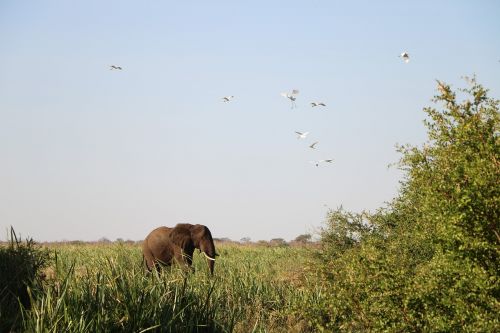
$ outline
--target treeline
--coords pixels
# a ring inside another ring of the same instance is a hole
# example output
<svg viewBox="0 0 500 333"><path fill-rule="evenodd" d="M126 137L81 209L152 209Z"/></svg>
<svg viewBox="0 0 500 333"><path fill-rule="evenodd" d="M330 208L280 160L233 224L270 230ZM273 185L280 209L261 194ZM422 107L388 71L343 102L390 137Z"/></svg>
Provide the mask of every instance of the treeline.
<svg viewBox="0 0 500 333"><path fill-rule="evenodd" d="M293 240L287 241L283 238L273 238L269 240L261 240L253 241L248 237L244 237L239 240L234 240L227 237L213 237L214 241L221 243L246 244L269 244L273 245L288 244L304 244L317 243L317 240L313 240L313 236L309 233L305 233L297 236ZM119 238L112 240L106 237L102 237L97 240L92 241L74 240L68 240L44 242L36 242L40 245L89 245L110 244L115 243L122 244L137 245L142 243L142 240L135 240ZM6 246L10 245L10 241L0 241L0 245ZM14 231L12 228L11 235Z"/></svg>
<svg viewBox="0 0 500 333"><path fill-rule="evenodd" d="M222 238L214 238L215 243L226 244L253 246L280 247L293 246L318 245L319 243L318 241L314 241L311 234L301 234L291 241L287 241L282 238L275 238L268 240L261 240L253 241L248 237L241 238L239 241L232 240L226 237Z"/></svg>
<svg viewBox="0 0 500 333"><path fill-rule="evenodd" d="M423 331L442 332L492 332L500 330L500 283L499 279L500 255L500 189L499 100L488 97L487 91L472 78L466 78L467 88L453 92L450 86L438 81L438 95L433 99L440 109L432 107L424 109L429 118L425 121L429 140L421 147L405 145L399 148L402 156L399 165L405 175L396 198L375 213L355 213L339 209L331 211L321 236L322 248L320 256L322 282L328 294L305 309L309 319L317 328L332 331L364 332L370 331L417 332ZM459 102L457 93L466 99Z"/></svg>
<svg viewBox="0 0 500 333"><path fill-rule="evenodd" d="M214 237L213 239L216 243L223 244L231 244L236 245L240 244L245 245L278 246L297 246L310 244L312 245L320 243L313 240L311 234L301 234L291 241L287 241L282 238L275 238L268 240L261 240L253 241L246 236L238 241L226 237L218 238ZM103 237L95 241L69 240L46 242L39 242L36 244L43 246L63 246L72 245L76 246L81 245L83 246L92 245L123 244L124 245L138 245L142 244L142 240L134 240L118 238L114 241L104 237ZM10 242L0 242L0 246L9 246Z"/></svg>

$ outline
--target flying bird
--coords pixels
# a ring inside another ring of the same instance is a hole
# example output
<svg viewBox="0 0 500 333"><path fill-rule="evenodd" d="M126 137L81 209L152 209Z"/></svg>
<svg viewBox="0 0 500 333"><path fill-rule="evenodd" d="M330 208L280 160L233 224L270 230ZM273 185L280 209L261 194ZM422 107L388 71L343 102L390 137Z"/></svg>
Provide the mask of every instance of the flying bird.
<svg viewBox="0 0 500 333"><path fill-rule="evenodd" d="M122 67L114 65L111 65L110 68L110 70L122 70Z"/></svg>
<svg viewBox="0 0 500 333"><path fill-rule="evenodd" d="M281 93L281 96L285 97L289 99L290 99L291 103L291 107L292 109L297 106L295 102L298 94L299 94L299 90L294 89L291 93L289 93L285 92Z"/></svg>
<svg viewBox="0 0 500 333"><path fill-rule="evenodd" d="M295 133L298 135L297 139L305 139L306 137L309 133L310 132L302 132L304 133L296 131Z"/></svg>
<svg viewBox="0 0 500 333"><path fill-rule="evenodd" d="M222 98L222 101L226 103L227 102L231 101L234 97L235 96L230 95L232 96L226 96Z"/></svg>
<svg viewBox="0 0 500 333"><path fill-rule="evenodd" d="M401 57L405 63L408 63L410 59L410 57L408 53L406 52L402 52L399 57Z"/></svg>
<svg viewBox="0 0 500 333"><path fill-rule="evenodd" d="M311 161L309 162L314 164L318 167L320 163L332 163L333 161L333 159L324 159L326 160Z"/></svg>
<svg viewBox="0 0 500 333"><path fill-rule="evenodd" d="M312 102L310 103L312 107L322 106L325 107L327 106L322 102Z"/></svg>
<svg viewBox="0 0 500 333"><path fill-rule="evenodd" d="M309 148L313 149L317 149L314 147L320 142L315 142L309 146Z"/></svg>

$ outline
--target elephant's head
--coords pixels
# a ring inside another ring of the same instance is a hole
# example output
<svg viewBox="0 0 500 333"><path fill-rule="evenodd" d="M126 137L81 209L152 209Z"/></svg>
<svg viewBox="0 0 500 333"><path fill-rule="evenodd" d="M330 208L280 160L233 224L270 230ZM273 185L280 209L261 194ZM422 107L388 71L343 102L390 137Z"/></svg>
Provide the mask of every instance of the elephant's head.
<svg viewBox="0 0 500 333"><path fill-rule="evenodd" d="M198 224L194 225L190 224L178 224L171 230L170 237L173 243L181 247L186 252L189 254L193 253L194 248L199 249L203 253L207 260L210 273L213 274L215 258L218 254L216 253L213 239L210 231L206 226Z"/></svg>

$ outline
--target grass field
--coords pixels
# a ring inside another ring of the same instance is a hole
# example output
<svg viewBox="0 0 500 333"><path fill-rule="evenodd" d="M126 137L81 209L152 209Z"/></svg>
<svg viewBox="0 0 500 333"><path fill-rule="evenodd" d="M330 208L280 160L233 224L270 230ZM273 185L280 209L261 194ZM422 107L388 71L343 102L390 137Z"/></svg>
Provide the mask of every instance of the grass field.
<svg viewBox="0 0 500 333"><path fill-rule="evenodd" d="M216 263L214 277L209 276L205 261L196 251L194 260L195 274L186 274L178 268L167 270L162 274L145 274L142 264L141 250L138 245L117 244L101 245L49 245L54 261L45 271L44 290L35 297L30 311L24 312L23 325L25 330L31 332L144 332L149 331L182 332L303 332L311 329L301 314L301 309L306 303L317 298L321 290L315 287L313 274L308 272L305 263L310 259L313 249L304 247L273 247L233 245L218 245L217 250L220 254Z"/></svg>

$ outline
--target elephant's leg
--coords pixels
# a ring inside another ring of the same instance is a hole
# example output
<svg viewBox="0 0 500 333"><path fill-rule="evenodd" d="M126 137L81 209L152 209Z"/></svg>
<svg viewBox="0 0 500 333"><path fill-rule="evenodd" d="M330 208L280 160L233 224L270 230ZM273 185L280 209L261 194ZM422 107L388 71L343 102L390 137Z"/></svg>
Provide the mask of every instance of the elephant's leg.
<svg viewBox="0 0 500 333"><path fill-rule="evenodd" d="M195 272L195 268L192 265L192 257L193 253L190 254L192 255L185 254L185 267L193 273Z"/></svg>
<svg viewBox="0 0 500 333"><path fill-rule="evenodd" d="M154 257L152 253L147 247L148 246L143 246L143 262L146 270L151 271L155 265L155 262Z"/></svg>
<svg viewBox="0 0 500 333"><path fill-rule="evenodd" d="M192 268L192 264L194 249L189 249L184 252L183 251L183 255L184 261L186 266L184 266L190 270L190 271L194 273L195 270L193 266Z"/></svg>
<svg viewBox="0 0 500 333"><path fill-rule="evenodd" d="M175 252L175 259L176 261L182 269L186 269L192 271L190 272L194 272L194 268L192 266L192 260L193 252L195 251L185 251L181 250Z"/></svg>
<svg viewBox="0 0 500 333"><path fill-rule="evenodd" d="M156 270L159 274L161 273L162 265L162 264L155 260L154 262L154 266L156 269Z"/></svg>
<svg viewBox="0 0 500 333"><path fill-rule="evenodd" d="M151 271L150 266L149 268L148 260L144 254L143 253L142 262L142 266L144 267L145 271Z"/></svg>

